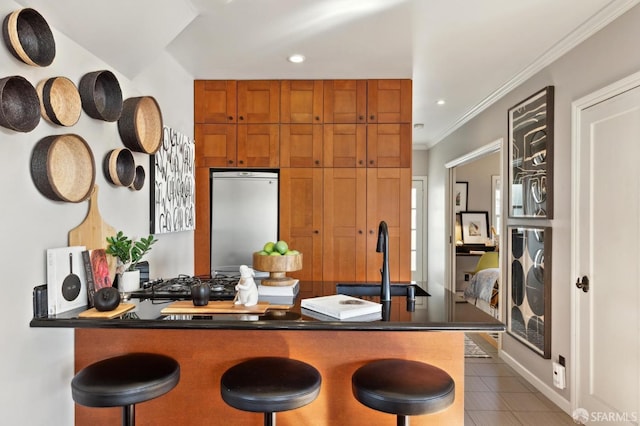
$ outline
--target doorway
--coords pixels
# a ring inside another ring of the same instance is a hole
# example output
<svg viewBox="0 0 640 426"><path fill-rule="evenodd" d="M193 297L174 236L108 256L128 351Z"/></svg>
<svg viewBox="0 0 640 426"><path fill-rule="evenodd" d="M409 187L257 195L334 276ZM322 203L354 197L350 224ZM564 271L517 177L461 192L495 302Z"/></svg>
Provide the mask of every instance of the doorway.
<svg viewBox="0 0 640 426"><path fill-rule="evenodd" d="M573 381L574 397L572 403L575 419L589 423L612 422L616 424L638 424L640 409L640 264L640 170L637 166L640 150L640 72L624 80L573 103L572 157L573 169L572 230L572 272L576 285L572 292L572 305L574 312L572 326Z"/></svg>

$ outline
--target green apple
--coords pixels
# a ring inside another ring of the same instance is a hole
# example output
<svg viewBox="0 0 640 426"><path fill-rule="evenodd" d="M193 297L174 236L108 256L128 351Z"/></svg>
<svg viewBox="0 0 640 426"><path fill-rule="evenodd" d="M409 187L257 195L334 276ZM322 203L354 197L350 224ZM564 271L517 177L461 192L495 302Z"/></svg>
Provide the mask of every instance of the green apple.
<svg viewBox="0 0 640 426"><path fill-rule="evenodd" d="M274 249L281 254L282 254L286 253L288 249L288 245L285 241L281 240L275 244Z"/></svg>
<svg viewBox="0 0 640 426"><path fill-rule="evenodd" d="M274 251L275 242L268 242L264 245L263 249L266 253L270 253Z"/></svg>

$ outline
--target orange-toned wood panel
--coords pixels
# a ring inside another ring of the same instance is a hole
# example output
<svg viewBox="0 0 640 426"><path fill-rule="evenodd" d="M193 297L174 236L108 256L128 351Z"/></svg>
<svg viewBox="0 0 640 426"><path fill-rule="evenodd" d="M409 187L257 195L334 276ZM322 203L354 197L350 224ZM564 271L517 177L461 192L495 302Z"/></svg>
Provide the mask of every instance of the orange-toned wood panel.
<svg viewBox="0 0 640 426"><path fill-rule="evenodd" d="M412 84L411 80L405 79L399 80L387 79L367 80L367 116L368 123L411 123L412 119Z"/></svg>
<svg viewBox="0 0 640 426"><path fill-rule="evenodd" d="M324 168L324 178L323 259L323 280L366 280L366 170L361 168Z"/></svg>
<svg viewBox="0 0 640 426"><path fill-rule="evenodd" d="M324 163L325 167L366 167L367 131L365 124L326 124L324 127Z"/></svg>
<svg viewBox="0 0 640 426"><path fill-rule="evenodd" d="M323 125L301 124L282 124L280 127L280 167L321 167L323 164L322 159L323 137Z"/></svg>
<svg viewBox="0 0 640 426"><path fill-rule="evenodd" d="M366 80L328 80L324 82L324 123L366 123L366 108L367 84Z"/></svg>
<svg viewBox="0 0 640 426"><path fill-rule="evenodd" d="M210 167L236 167L237 145L236 125L214 124L195 124L195 134L196 164L199 168L203 166Z"/></svg>
<svg viewBox="0 0 640 426"><path fill-rule="evenodd" d="M295 425L317 426L366 424L371 425L395 424L394 416L370 409L356 401L351 392L351 376L356 369L372 360L394 357L426 362L443 369L451 375L456 383L455 403L446 410L432 415L416 416L411 417L411 425L462 425L464 421L464 353L462 332L414 332L300 331L156 330L77 329L75 333L75 372L95 361L120 354L142 351L165 354L174 357L181 364L181 378L177 387L162 397L136 405L136 421L139 426L171 426L178 425L201 426L216 424L251 426L262 425L262 414L241 411L226 405L220 395L219 381L224 371L241 360L259 356L280 356L303 360L317 368L322 376L321 390L317 399L305 407L276 414L280 426ZM90 408L75 404L76 426L103 426L119 424L120 412L118 408Z"/></svg>
<svg viewBox="0 0 640 426"><path fill-rule="evenodd" d="M199 80L194 80L194 119L195 123L208 123L213 124L232 123L236 123L237 105L237 85L236 81Z"/></svg>
<svg viewBox="0 0 640 426"><path fill-rule="evenodd" d="M280 82L277 80L262 80L256 81L243 80L238 81L237 90L238 114L238 123L243 124L270 123L279 123L280 113Z"/></svg>
<svg viewBox="0 0 640 426"><path fill-rule="evenodd" d="M237 126L237 163L238 167L262 167L273 168L279 166L279 126L276 124L255 124L251 125L241 125Z"/></svg>
<svg viewBox="0 0 640 426"><path fill-rule="evenodd" d="M411 167L412 147L412 141L411 124L371 124L367 125L367 163L368 167Z"/></svg>
<svg viewBox="0 0 640 426"><path fill-rule="evenodd" d="M306 281L322 280L322 258L323 176L322 170L317 168L285 168L280 170L280 230L279 234L280 238L288 242L290 247L299 251L303 254L303 270L290 272L286 275Z"/></svg>
<svg viewBox="0 0 640 426"><path fill-rule="evenodd" d="M196 212L196 224L194 234L194 275L208 275L211 273L210 260L210 229L211 225L210 218L210 169L207 167L197 167L195 173L195 196L198 201L195 206Z"/></svg>
<svg viewBox="0 0 640 426"><path fill-rule="evenodd" d="M280 123L305 123L309 124L313 123L320 124L323 122L323 80L286 80L280 82L281 92L281 108Z"/></svg>
<svg viewBox="0 0 640 426"><path fill-rule="evenodd" d="M379 222L384 220L388 226L390 239L389 246L390 276L392 280L407 281L411 279L410 251L411 237L410 233L411 197L411 174L410 169L402 168L368 168L367 173L367 224L368 228L367 237L367 280L379 280L382 261L382 254L376 253L377 233Z"/></svg>

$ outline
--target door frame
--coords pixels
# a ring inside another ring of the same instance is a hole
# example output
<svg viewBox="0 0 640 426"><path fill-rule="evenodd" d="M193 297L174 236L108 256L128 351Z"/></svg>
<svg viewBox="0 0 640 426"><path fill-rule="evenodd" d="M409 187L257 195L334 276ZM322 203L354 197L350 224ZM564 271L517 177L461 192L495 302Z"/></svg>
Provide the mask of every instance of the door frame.
<svg viewBox="0 0 640 426"><path fill-rule="evenodd" d="M445 228L445 235L448 236L448 244L449 250L446 251L445 258L445 268L447 268L445 287L455 294L455 270L456 266L455 262L456 256L454 239L455 217L453 213L454 186L456 179L455 168L492 154L499 152L500 158L501 194L504 194L504 159L503 138L499 138L489 143L444 164L448 170L446 187L445 216L450 219L446 221ZM500 239L499 246L502 247L502 240L504 233L499 229ZM504 217L505 207L504 201L501 206L502 212L502 217ZM505 282L502 276L500 282ZM501 267L501 272L505 269Z"/></svg>
<svg viewBox="0 0 640 426"><path fill-rule="evenodd" d="M570 328L571 336L570 344L571 352L570 372L571 378L570 400L572 412L578 408L578 380L579 362L577 354L577 328L579 311L578 306L578 299L579 293L573 286L573 279L582 273L577 268L578 260L579 234L578 230L579 226L578 217L579 210L577 205L578 201L579 177L580 172L579 165L580 144L581 136L580 132L582 112L586 109L625 92L640 86L640 71L602 88L571 103L571 174L572 178L571 191L571 278L572 282L571 301L571 324Z"/></svg>
<svg viewBox="0 0 640 426"><path fill-rule="evenodd" d="M422 262L423 268L422 272L423 280L426 281L426 277L428 269L428 246L427 244L428 236L426 235L428 227L427 226L428 211L427 182L427 176L421 175L413 175L412 178L412 189L413 187L413 181L421 181L423 190L422 205L420 206L422 223L422 229L420 230L422 233L422 244L420 249L422 254Z"/></svg>

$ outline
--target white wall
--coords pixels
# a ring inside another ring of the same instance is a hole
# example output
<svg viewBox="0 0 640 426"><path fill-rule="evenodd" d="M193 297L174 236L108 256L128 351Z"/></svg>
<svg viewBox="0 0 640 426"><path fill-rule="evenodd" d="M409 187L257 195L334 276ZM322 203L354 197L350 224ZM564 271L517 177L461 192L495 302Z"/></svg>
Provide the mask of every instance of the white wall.
<svg viewBox="0 0 640 426"><path fill-rule="evenodd" d="M54 134L75 133L87 140L96 158L96 182L99 186L99 206L103 219L116 228L136 237L149 235L149 181L139 193L106 183L101 166L102 159L108 150L122 147L116 124L92 119L83 112L79 122L71 128L58 127L42 120L34 131L20 134L0 127L0 233L2 240L0 247L0 342L0 424L36 426L73 425L73 405L69 384L73 374L73 330L30 328L29 323L32 317L32 287L46 282L45 253L47 248L67 246L67 232L83 221L87 213L88 202L75 204L50 201L38 192L30 177L30 160L32 147L43 137ZM42 68L29 66L15 59L4 46L0 47L0 78L20 74L35 86L40 80L58 75L68 77L77 84L84 73L107 68L118 76L125 99L132 96L150 95L158 99L165 124L193 137L193 78L168 56L161 56L131 81L52 27L58 52L52 65ZM193 273L193 231L161 235L149 257L152 277L165 277ZM0 16L4 16L22 7L10 0L0 0ZM135 153L136 163L144 165L148 175L149 156Z"/></svg>
<svg viewBox="0 0 640 426"><path fill-rule="evenodd" d="M429 205L429 282L444 282L445 272L445 254L449 237L445 235L445 187L447 176L444 164L498 138L507 139L507 109L548 85L555 85L554 219L545 223L553 226L552 293L552 358L556 359L563 354L570 364L572 357L570 349L570 299L574 286L575 277L570 276L571 234L571 155L570 151L571 129L571 102L631 74L640 70L640 57L637 53L637 42L640 38L640 6L636 6L628 12L524 83L430 150L428 159ZM568 408L572 389L568 388L562 391L552 387L551 360L544 360L520 343L505 335L503 346L505 353L513 362L522 366L537 385L553 393L555 399ZM567 383L571 384L571 378L567 376Z"/></svg>

